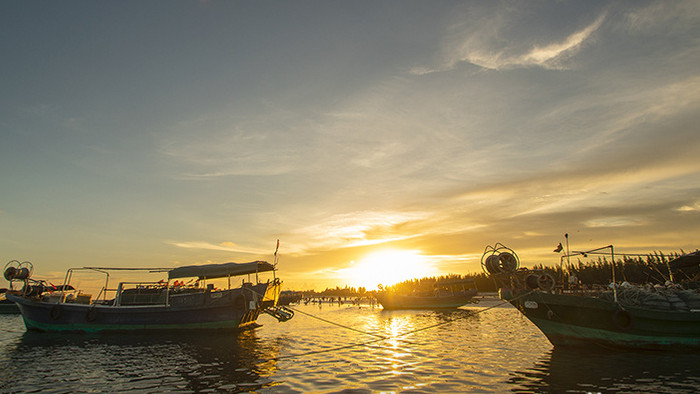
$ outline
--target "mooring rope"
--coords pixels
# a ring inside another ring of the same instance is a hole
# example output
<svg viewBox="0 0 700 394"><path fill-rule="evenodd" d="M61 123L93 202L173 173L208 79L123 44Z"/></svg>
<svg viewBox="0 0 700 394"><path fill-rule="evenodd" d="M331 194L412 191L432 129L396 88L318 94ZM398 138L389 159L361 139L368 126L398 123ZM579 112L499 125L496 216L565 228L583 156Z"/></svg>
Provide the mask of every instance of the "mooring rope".
<svg viewBox="0 0 700 394"><path fill-rule="evenodd" d="M474 316L487 311L507 304L511 301L524 297L532 293L532 289L531 291L521 294L508 300L505 300L495 305L476 311L465 311L469 313L462 316L439 323L404 332L395 336L388 337L363 331L347 326L300 311L294 308L289 308L305 315L336 326L364 334L376 337L374 340L344 345L332 348L317 350L301 353L275 357L269 360L280 360L294 358L298 358L316 354L327 353L351 348L360 346L364 346L391 339L395 340L405 336L411 335L420 332L450 324L456 321Z"/></svg>
<svg viewBox="0 0 700 394"><path fill-rule="evenodd" d="M343 325L323 318L310 314L289 306L287 308L299 313L326 323L363 334L373 336L379 338L383 340L386 339L391 339L388 337L377 334L356 329L352 327Z"/></svg>

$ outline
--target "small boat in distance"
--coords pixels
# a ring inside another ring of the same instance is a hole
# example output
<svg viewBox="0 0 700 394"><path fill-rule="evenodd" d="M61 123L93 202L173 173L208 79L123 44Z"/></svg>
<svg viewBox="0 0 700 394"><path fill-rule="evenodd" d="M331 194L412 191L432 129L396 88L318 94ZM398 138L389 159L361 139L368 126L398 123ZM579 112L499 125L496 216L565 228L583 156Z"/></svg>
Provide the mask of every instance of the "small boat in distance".
<svg viewBox="0 0 700 394"><path fill-rule="evenodd" d="M7 293L7 298L18 305L27 330L47 332L84 332L88 333L177 330L238 330L257 326L256 320L261 313L268 313L282 322L293 317L293 312L277 305L282 283L275 275L276 266L262 260L247 263L226 263L172 268L116 268L94 267L72 268L67 271L64 285L55 286L47 282L31 279L31 268L15 264L6 265L5 276L11 282L11 288ZM74 274L83 271L105 274L104 284L96 298L73 288L70 284ZM138 281L122 281L114 288L110 288L110 273L131 271L167 274L167 279L156 282ZM207 280L228 278L228 286L224 289L217 289ZM246 277L238 287L231 287L231 277ZM258 274L272 272L273 280L261 281ZM23 283L21 290L11 289L13 282ZM187 284L179 279L192 278Z"/></svg>
<svg viewBox="0 0 700 394"><path fill-rule="evenodd" d="M293 303L297 303L301 301L303 295L300 291L282 290L279 297L278 305L283 306L287 306Z"/></svg>
<svg viewBox="0 0 700 394"><path fill-rule="evenodd" d="M514 252L499 243L492 247L487 247L482 258L482 268L498 283L500 297L514 306L527 318L536 325L555 347L567 347L571 346L663 350L679 350L700 349L700 293L692 289L683 289L680 285L667 281L665 285L633 285L626 282L619 284L614 278L614 249L612 245L583 252L566 253L562 259L577 255L585 257L609 248L613 264L613 282L604 290L593 291L584 289L571 279L568 283L558 282L553 276L542 269L532 269L518 268L519 262ZM697 266L700 261L700 252L693 252L667 263L669 268L681 264ZM561 245L556 252L562 251Z"/></svg>
<svg viewBox="0 0 700 394"><path fill-rule="evenodd" d="M415 291L409 294L401 294L394 291L386 290L379 291L376 295L378 302L382 304L383 308L387 310L406 309L454 309L472 302L473 297L478 293L474 279L451 279L438 281L433 286L432 291Z"/></svg>
<svg viewBox="0 0 700 394"><path fill-rule="evenodd" d="M18 307L16 303L5 298L5 294L8 289L4 289L0 289L0 314L19 314L20 312Z"/></svg>

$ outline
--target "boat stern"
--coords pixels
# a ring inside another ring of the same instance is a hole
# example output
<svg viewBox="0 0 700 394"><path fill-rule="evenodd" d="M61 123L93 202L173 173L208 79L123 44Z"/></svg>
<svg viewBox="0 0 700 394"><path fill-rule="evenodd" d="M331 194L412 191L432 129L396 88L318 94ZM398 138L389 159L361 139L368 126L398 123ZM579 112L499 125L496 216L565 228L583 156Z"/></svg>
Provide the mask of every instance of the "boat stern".
<svg viewBox="0 0 700 394"><path fill-rule="evenodd" d="M261 302L263 307L273 307L277 305L280 297L282 282L277 278L271 282L267 283Z"/></svg>

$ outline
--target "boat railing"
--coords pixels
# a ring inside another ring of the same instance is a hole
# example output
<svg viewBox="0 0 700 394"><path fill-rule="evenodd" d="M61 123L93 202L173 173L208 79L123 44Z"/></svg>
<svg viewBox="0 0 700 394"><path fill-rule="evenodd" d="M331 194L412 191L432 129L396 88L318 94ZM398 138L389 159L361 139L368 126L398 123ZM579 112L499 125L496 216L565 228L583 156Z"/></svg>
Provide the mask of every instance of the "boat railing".
<svg viewBox="0 0 700 394"><path fill-rule="evenodd" d="M115 306L137 305L168 305L169 293L170 287L164 282L147 282L139 281L137 282L120 282L117 288L114 303Z"/></svg>

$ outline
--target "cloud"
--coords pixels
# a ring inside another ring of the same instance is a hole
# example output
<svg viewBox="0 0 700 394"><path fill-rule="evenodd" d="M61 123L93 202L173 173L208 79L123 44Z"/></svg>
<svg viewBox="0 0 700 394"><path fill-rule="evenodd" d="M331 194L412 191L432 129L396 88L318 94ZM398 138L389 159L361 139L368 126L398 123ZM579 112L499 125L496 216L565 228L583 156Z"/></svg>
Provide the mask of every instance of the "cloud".
<svg viewBox="0 0 700 394"><path fill-rule="evenodd" d="M295 154L274 143L274 138L266 133L246 133L233 130L229 133L203 133L207 137L195 136L193 140L174 143L161 147L161 153L175 160L175 164L184 168L176 177L187 179L208 179L231 176L268 176L284 174L292 171Z"/></svg>
<svg viewBox="0 0 700 394"><path fill-rule="evenodd" d="M605 162L600 168L590 167L575 171L569 171L558 173L550 173L545 176L532 176L516 181L511 181L468 192L457 199L463 201L490 201L492 205L501 207L494 214L500 217L513 217L536 214L563 212L593 207L629 206L633 204L667 198L673 180L684 180L689 176L697 176L700 172L700 163L694 162L688 163L683 160L677 161L672 158L665 160L647 162L636 168L627 168L623 166L609 168Z"/></svg>
<svg viewBox="0 0 700 394"><path fill-rule="evenodd" d="M661 34L666 35L675 35L689 27L696 26L697 20L700 19L700 9L694 0L687 1L677 1L671 2L661 1L653 2L642 8L630 10L624 13L623 23L622 26L630 32L635 34L639 34L643 33L657 35Z"/></svg>
<svg viewBox="0 0 700 394"><path fill-rule="evenodd" d="M231 242L223 242L218 244L202 241L184 241L180 242L167 242L170 244L182 248L191 249L212 250L253 254L269 254L269 250L262 250L253 248L243 247Z"/></svg>
<svg viewBox="0 0 700 394"><path fill-rule="evenodd" d="M321 222L294 230L292 235L296 238L301 239L306 251L322 249L347 248L387 243L421 236L421 234L402 227L407 224L425 217L427 213L417 212L393 212L362 211L336 214Z"/></svg>
<svg viewBox="0 0 700 394"><path fill-rule="evenodd" d="M562 65L562 60L567 57L572 56L578 52L584 43L594 32L598 30L605 18L605 13L594 22L580 31L574 33L564 39L563 41L549 44L541 47L535 46L531 51L512 60L500 65L496 65L496 69L510 66L514 67L531 65L555 69L564 68Z"/></svg>
<svg viewBox="0 0 700 394"><path fill-rule="evenodd" d="M682 212L700 212L700 201L696 201L690 204L684 205L676 209L677 211Z"/></svg>
<svg viewBox="0 0 700 394"><path fill-rule="evenodd" d="M644 224L644 221L639 218L627 217L601 217L591 219L584 222L585 226L593 228L598 227L618 227L639 226Z"/></svg>
<svg viewBox="0 0 700 394"><path fill-rule="evenodd" d="M314 151L313 132L309 132L306 121L291 110L265 102L256 107L252 105L239 109L226 108L218 112L204 114L197 118L180 121L171 128L159 135L159 153L171 163L178 173L173 177L188 179L211 179L234 176L271 176L287 174L307 166Z"/></svg>
<svg viewBox="0 0 700 394"><path fill-rule="evenodd" d="M509 14L488 15L470 19L466 22L459 22L451 27L452 33L445 44L443 59L435 66L416 67L411 70L412 74L421 75L452 70L459 65L466 63L490 70L511 69L529 67L538 67L546 69L568 69L566 61L576 55L592 38L594 34L601 26L606 18L606 14L602 13L593 21L581 29L560 38L541 38L536 42L534 37L524 41L519 31L514 31L511 27L521 16L514 13ZM557 32L552 32L550 36L556 36Z"/></svg>

